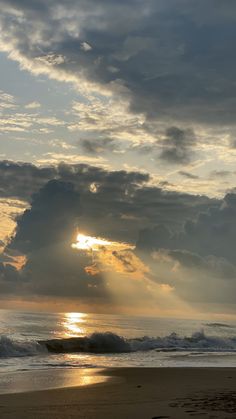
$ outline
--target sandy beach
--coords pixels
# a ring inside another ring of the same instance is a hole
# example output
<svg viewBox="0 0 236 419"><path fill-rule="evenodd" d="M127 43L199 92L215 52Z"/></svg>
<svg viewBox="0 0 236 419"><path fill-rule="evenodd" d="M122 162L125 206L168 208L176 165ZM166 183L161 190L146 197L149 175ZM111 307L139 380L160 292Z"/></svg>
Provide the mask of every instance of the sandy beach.
<svg viewBox="0 0 236 419"><path fill-rule="evenodd" d="M136 419L193 418L236 418L236 368L118 368L89 372L90 378L80 383L85 384L75 387L28 392L13 394L1 394L0 399L0 419L48 419L83 418L90 419L119 418ZM85 385L92 382L91 374L95 377L95 384ZM100 375L102 381L98 383ZM82 373L78 370L78 375Z"/></svg>

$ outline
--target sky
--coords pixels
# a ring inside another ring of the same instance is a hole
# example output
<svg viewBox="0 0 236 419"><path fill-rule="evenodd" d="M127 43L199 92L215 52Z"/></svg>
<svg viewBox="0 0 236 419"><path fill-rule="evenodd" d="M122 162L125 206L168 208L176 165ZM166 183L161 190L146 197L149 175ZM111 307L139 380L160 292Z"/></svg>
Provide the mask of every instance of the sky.
<svg viewBox="0 0 236 419"><path fill-rule="evenodd" d="M0 0L0 259L0 306L10 308L111 312L184 317L235 316L236 272L235 244L236 222L236 131L235 120L236 98L236 59L234 55L236 30L236 5L234 1L206 0L125 0L34 0Z"/></svg>

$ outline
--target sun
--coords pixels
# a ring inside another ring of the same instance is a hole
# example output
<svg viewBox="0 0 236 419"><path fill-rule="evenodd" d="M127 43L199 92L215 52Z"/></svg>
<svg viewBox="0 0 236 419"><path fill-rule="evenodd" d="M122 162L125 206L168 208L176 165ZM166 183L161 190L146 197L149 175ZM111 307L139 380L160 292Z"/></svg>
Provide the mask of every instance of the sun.
<svg viewBox="0 0 236 419"><path fill-rule="evenodd" d="M100 247L107 246L112 246L113 242L97 237L88 236L81 233L79 233L76 238L76 243L72 243L72 248L89 251L89 250L94 251L98 251Z"/></svg>
<svg viewBox="0 0 236 419"><path fill-rule="evenodd" d="M82 233L78 233L76 237L76 242L71 244L72 249L83 250L86 252L98 252L105 249L111 252L114 250L121 250L129 248L130 249L134 249L135 246L132 245L127 243L114 241L111 241L105 238L97 237L90 236Z"/></svg>

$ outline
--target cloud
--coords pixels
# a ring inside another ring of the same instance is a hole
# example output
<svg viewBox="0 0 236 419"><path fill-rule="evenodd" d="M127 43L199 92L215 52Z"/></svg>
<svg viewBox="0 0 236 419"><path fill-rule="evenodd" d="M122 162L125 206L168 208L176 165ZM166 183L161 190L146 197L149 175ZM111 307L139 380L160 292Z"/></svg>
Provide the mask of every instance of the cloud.
<svg viewBox="0 0 236 419"><path fill-rule="evenodd" d="M117 4L114 0L108 3L104 0L99 1L69 0L66 5L61 1L48 1L40 0L33 4L16 0L1 0L1 49L6 52L23 67L37 74L44 73L56 79L73 82L82 88L94 86L101 91L119 94L128 97L132 112L145 114L148 122L157 119L178 121L199 122L218 125L219 124L234 124L235 94L235 61L233 52L236 14L235 8L230 1L223 7L219 1L213 3L212 0L195 2L183 0L160 1L156 2L149 0L143 3L138 0L131 0Z"/></svg>
<svg viewBox="0 0 236 419"><path fill-rule="evenodd" d="M166 132L166 137L163 143L163 149L160 155L160 158L170 163L177 164L184 164L189 162L192 156L193 152L193 147L196 142L195 136L192 130L183 130L176 127L169 127Z"/></svg>
<svg viewBox="0 0 236 419"><path fill-rule="evenodd" d="M219 308L223 303L225 311L232 303L236 281L235 251L236 217L236 199L234 193L227 194L223 200L215 200L204 197L165 191L149 184L149 176L140 172L110 171L82 164L70 166L66 164L61 164L52 168L39 168L33 165L13 164L9 162L1 167L13 177L15 172L19 192L21 183L28 185L28 192L22 188L23 195L30 203L30 207L15 219L17 224L15 234L8 243L5 249L6 258L1 266L1 279L0 284L2 295L15 296L41 296L64 299L78 299L88 304L110 304L127 305L130 299L132 307L139 306L142 301L149 301L153 309L166 304L170 297L174 306L181 301L201 310L201 304L209 304L209 310L216 304ZM75 239L77 231L116 242L133 244L117 249L100 248L99 255L71 247ZM11 259L15 257L13 251L26 256L25 265L16 267Z"/></svg>
<svg viewBox="0 0 236 419"><path fill-rule="evenodd" d="M28 109L37 109L41 107L41 104L39 102L35 101L33 102L31 102L25 105L25 108Z"/></svg>
<svg viewBox="0 0 236 419"><path fill-rule="evenodd" d="M225 178L231 175L233 173L227 170L213 170L215 171L211 171L209 177L212 178Z"/></svg>
<svg viewBox="0 0 236 419"><path fill-rule="evenodd" d="M224 310L224 312L231 310L231 305L234 304L234 296L236 289L236 267L225 259L213 256L203 257L185 250L169 250L161 249L151 255L153 259L151 263L152 269L156 274L152 279L162 281L173 288L173 292L180 298L201 310L203 306L205 311Z"/></svg>
<svg viewBox="0 0 236 419"><path fill-rule="evenodd" d="M80 212L80 201L79 194L75 192L72 184L55 180L51 180L37 193L32 196L31 208L26 210L23 215L18 218L16 231L14 239L8 247L16 249L26 255L45 246L67 240L69 236L70 240L74 233L78 216Z"/></svg>
<svg viewBox="0 0 236 419"><path fill-rule="evenodd" d="M82 42L81 45L81 49L86 52L89 51L93 50L92 49L92 46L90 45L86 42Z"/></svg>
<svg viewBox="0 0 236 419"><path fill-rule="evenodd" d="M221 202L208 208L205 212L201 212L195 220L186 220L182 231L176 232L170 226L162 224L151 229L143 229L140 233L136 248L137 253L151 269L152 280L165 283L174 287L175 293L186 301L199 304L207 303L215 303L224 310L228 310L233 302L236 288L235 236L236 232L236 197L235 193L228 193Z"/></svg>
<svg viewBox="0 0 236 419"><path fill-rule="evenodd" d="M21 295L26 294L56 296L63 298L69 297L92 298L95 296L105 298L106 294L101 276L98 275L91 277L87 274L84 268L90 262L91 256L74 252L71 248L71 244L75 236L78 220L81 212L80 199L80 195L71 183L55 180L51 180L36 193L32 196L31 208L26 210L17 220L17 226L15 234L11 241L6 248L7 253L16 251L26 255L26 264L18 271L7 266L3 270L5 285L9 279L9 274L13 275L13 279L18 280L21 276L22 288L17 292Z"/></svg>
<svg viewBox="0 0 236 419"><path fill-rule="evenodd" d="M128 304L129 298L134 305L150 299L150 304L156 307L171 296L173 305L177 300L198 307L204 303L224 305L226 310L232 302L236 280L235 252L236 218L236 196L234 192L228 194L221 200L168 191L150 184L150 178L147 174L138 172L112 171L83 164L74 165L62 164L53 167L43 168L21 163L1 162L0 188L2 195L27 200L30 207L16 217L16 232L6 247L3 264L0 284L3 295L22 296L39 295L54 298L76 298L87 303L109 304L113 301L120 304ZM77 230L83 233L117 242L130 242L136 249L125 247L121 250L109 251L103 248L98 258L89 253L71 248ZM27 256L25 265L16 270L13 251Z"/></svg>
<svg viewBox="0 0 236 419"><path fill-rule="evenodd" d="M44 133L53 132L47 127L53 128L66 125L66 122L58 119L54 117L45 117L39 116L35 113L23 113L17 112L13 114L4 113L0 121L0 132L5 134L11 132L27 133L31 132L36 133Z"/></svg>
<svg viewBox="0 0 236 419"><path fill-rule="evenodd" d="M100 154L108 152L112 152L118 149L116 144L113 139L107 138L103 138L105 139L97 140L92 140L87 139L82 141L81 144L83 151L89 154Z"/></svg>
<svg viewBox="0 0 236 419"><path fill-rule="evenodd" d="M7 253L2 252L4 253L0 253L0 263L7 263L7 262L11 263L12 262L13 264L14 260L11 256L6 254ZM5 247L5 244L2 242L0 242L0 246L3 247Z"/></svg>
<svg viewBox="0 0 236 419"><path fill-rule="evenodd" d="M216 205L217 201L206 198L170 192L148 185L149 175L140 172L110 171L82 164L70 166L66 164L61 164L52 168L39 168L35 166L5 162L2 166L2 173L7 172L11 178L11 193L15 196L14 183L14 175L18 194L22 190L22 196L28 200L30 207L16 217L16 230L5 249L5 254L10 258L20 254L27 256L23 266L13 266L14 261L4 261L1 284L2 295L27 297L45 296L49 298L69 298L93 304L130 304L137 307L141 301L149 301L150 306L156 307L169 296L164 281L159 281L150 264L145 261L139 253L140 248L133 249L140 227L154 228L158 221L164 224L168 224L173 231L178 231L186 218L195 218L199 211ZM116 249L101 249L98 256L72 247L77 231L121 243L130 242L132 246L124 245ZM10 274L16 279L10 282L8 278ZM6 262L12 266L13 270L5 267ZM2 192L5 184L1 184ZM6 192L10 194L6 184ZM169 291L174 286L169 285Z"/></svg>
<svg viewBox="0 0 236 419"><path fill-rule="evenodd" d="M98 142L108 139L122 142L123 149L127 143L134 143L138 141L142 141L144 138L149 141L153 140L153 133L147 134L144 124L145 116L141 114L137 115L133 115L129 110L129 103L126 97L120 98L102 95L96 96L92 95L84 98L84 101L77 102L73 102L71 113L75 116L76 121L67 126L72 133L78 131L80 136L85 140L90 139Z"/></svg>
<svg viewBox="0 0 236 419"><path fill-rule="evenodd" d="M137 239L138 230L142 227L154 226L158 223L165 223L179 229L187 218L193 219L200 212L217 202L206 197L168 191L150 184L151 179L149 175L143 172L111 171L85 164L70 165L64 163L50 167L38 167L31 164L17 163L2 161L0 165L0 196L11 198L15 197L31 203L32 195L38 192L46 183L52 179L73 184L75 190L79 192L83 208L87 208L80 217L82 227L93 235L106 236L119 241L127 241L127 233L129 242Z"/></svg>
<svg viewBox="0 0 236 419"><path fill-rule="evenodd" d="M12 264L3 262L0 261L0 286L1 296L11 295L15 295L16 296L21 294L24 293L24 281L22 281L22 276L19 272Z"/></svg>
<svg viewBox="0 0 236 419"><path fill-rule="evenodd" d="M195 221L191 220L186 221L183 228L183 231L176 234L166 227L161 225L156 227L152 230L145 230L140 234L139 241L139 246L143 249L147 248L152 249L164 248L173 250L177 249L186 250L200 255L204 257L209 256L221 257L235 264L235 250L234 250L236 226L235 218L236 210L236 195L229 192L219 204L208 208L208 210L200 213Z"/></svg>
<svg viewBox="0 0 236 419"><path fill-rule="evenodd" d="M189 172L181 171L177 172L182 176L187 178L189 179L196 180L194 179L199 179L199 176L193 174Z"/></svg>
<svg viewBox="0 0 236 419"><path fill-rule="evenodd" d="M6 247L6 253L10 254L14 251L23 253L26 257L25 264L18 270L9 264L0 265L0 283L1 295L14 296L25 298L45 297L68 299L96 306L99 304L104 306L112 302L114 306L117 302L113 301L115 288L116 294L123 302L130 298L131 305L137 304L137 300L141 295L147 298L152 296L146 291L146 285L141 280L145 271L143 263L132 253L131 249L117 250L106 250L104 245L96 257L89 251L72 248L71 244L75 239L78 224L83 225L80 219L82 213L87 211L83 207L80 195L72 183L55 180L51 180L32 197L31 207L18 217L15 235ZM119 282L119 290L116 289ZM122 248L121 244L118 248Z"/></svg>
<svg viewBox="0 0 236 419"><path fill-rule="evenodd" d="M14 97L14 96L2 91L0 91L0 109L1 111L8 110L12 110L17 108L16 101Z"/></svg>
<svg viewBox="0 0 236 419"><path fill-rule="evenodd" d="M4 160L6 161L0 161L0 196L5 198L17 198L29 201L33 193L37 191L40 187L48 181L56 176L56 171L54 167L41 168L37 167L32 164L28 163L20 163Z"/></svg>

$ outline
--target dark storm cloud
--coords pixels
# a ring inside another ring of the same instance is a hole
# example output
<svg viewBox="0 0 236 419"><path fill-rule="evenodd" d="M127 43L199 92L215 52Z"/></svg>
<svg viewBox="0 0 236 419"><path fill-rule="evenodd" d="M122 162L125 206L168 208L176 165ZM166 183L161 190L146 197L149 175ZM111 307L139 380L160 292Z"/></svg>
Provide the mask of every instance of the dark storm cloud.
<svg viewBox="0 0 236 419"><path fill-rule="evenodd" d="M94 264L92 255L71 248L71 244L75 239L77 227L83 233L109 238L112 240L135 243L140 227L152 227L159 223L166 224L174 231L178 231L186 219L195 219L198 212L215 205L219 205L218 201L204 197L165 191L160 188L148 185L149 175L137 172L110 171L82 164L70 166L65 164L61 164L54 168L52 173L56 178L45 182L44 186L36 191L35 187L39 185L37 171L41 183L41 168L30 167L31 181L29 176L26 184L28 189L23 191L23 197L27 197L33 189L33 195L27 198L31 206L15 219L17 223L15 234L7 245L5 252L8 257L21 254L26 255L27 259L25 266L18 272L13 268L6 268L2 265L1 294L7 293L19 295L28 294L67 297L78 297L84 299L99 299L99 301L112 301L107 288L103 273L92 268ZM144 268L138 262L134 253L129 249L122 251L115 251L112 256L127 275ZM16 170L16 185L22 192L25 179L25 166L13 164L10 173ZM15 279L15 285L9 282L9 275ZM11 166L9 161L4 167L7 172ZM15 197L15 192L12 185L12 192Z"/></svg>
<svg viewBox="0 0 236 419"><path fill-rule="evenodd" d="M28 294L52 296L67 298L79 298L82 300L90 299L90 303L93 299L110 301L109 295L105 286L103 276L99 273L92 275L87 273L85 268L92 263L90 254L86 255L78 251L72 251L70 244L67 240L67 243L61 242L50 244L29 254L25 265L20 272L26 283L25 290Z"/></svg>
<svg viewBox="0 0 236 419"><path fill-rule="evenodd" d="M22 200L29 200L33 193L41 187L49 180L56 176L56 172L55 168L51 167L43 168L36 167L35 165L27 163L19 163L11 161L0 161L0 197L7 198L18 198Z"/></svg>
<svg viewBox="0 0 236 419"><path fill-rule="evenodd" d="M194 134L191 130L183 130L176 127L169 127L166 132L166 137L163 143L163 149L160 155L160 158L170 163L179 164L189 163L193 153L193 146L196 141Z"/></svg>
<svg viewBox="0 0 236 419"><path fill-rule="evenodd" d="M191 161L195 153L195 148L197 144L197 139L193 130L189 128L185 129L175 126L171 126L165 130L164 139L160 138L156 141L146 144L141 142L140 144L130 146L129 150L138 152L140 154L151 154L155 159L159 158L170 164L176 164L183 165ZM146 125L146 130L154 137L160 137L156 127L147 127ZM179 172L182 173L187 173L185 172Z"/></svg>
<svg viewBox="0 0 236 419"><path fill-rule="evenodd" d="M138 243L138 248L145 250L169 249L170 250L185 250L203 257L210 256L214 256L219 258L223 258L234 264L236 260L235 244L236 230L236 194L230 193L225 196L220 205L208 209L208 211L200 213L196 221L189 220L185 222L183 231L176 234L166 227L162 226L158 226L153 229L146 229L141 232Z"/></svg>
<svg viewBox="0 0 236 419"><path fill-rule="evenodd" d="M205 210L210 205L214 205L216 201L203 196L197 196L181 193L166 191L160 187L148 186L150 178L148 174L138 172L116 171L109 171L104 169L83 164L71 165L62 163L54 167L42 168L32 165L18 164L4 161L1 165L0 189L2 197L16 197L26 199L31 204L33 194L38 192L40 188L52 179L72 184L76 192L81 196L81 212L78 222L80 227L96 235L107 236L114 239L126 241L128 236L129 240L134 241L137 237L137 232L141 226L152 226L158 223L165 223L179 229L185 220L195 218L199 212Z"/></svg>
<svg viewBox="0 0 236 419"><path fill-rule="evenodd" d="M197 254L189 252L185 250L169 250L168 254L172 259L177 261L184 267L190 270L192 269L205 271L212 275L213 273L215 277L231 279L236 279L236 266L232 264L223 258L219 258L212 256L201 257ZM235 285L236 288L236 282Z"/></svg>
<svg viewBox="0 0 236 419"><path fill-rule="evenodd" d="M174 288L175 292L180 298L189 303L198 305L207 304L207 311L212 309L210 307L211 302L219 307L223 305L225 311L229 305L235 304L236 280L236 266L225 259L213 256L203 257L185 250L168 250L162 249L157 252L153 253L152 257L149 261L150 266L152 266L152 280L156 281L158 280L163 282Z"/></svg>
<svg viewBox="0 0 236 419"><path fill-rule="evenodd" d="M235 245L236 223L236 194L227 194L222 202L221 206L218 208L209 210L208 213L204 213L200 214L196 222L189 221L185 224L184 233L179 236L177 244L180 249L180 240L183 239L182 247L189 249L201 255L213 255L217 257L222 257L234 264L235 264Z"/></svg>
<svg viewBox="0 0 236 419"><path fill-rule="evenodd" d="M0 262L0 279L4 281L10 285L19 280L19 274L15 267L9 264Z"/></svg>
<svg viewBox="0 0 236 419"><path fill-rule="evenodd" d="M58 73L63 72L63 77L83 77L109 89L125 93L129 98L133 112L142 112L147 116L149 121L160 119L184 121L198 121L217 124L235 124L235 70L234 43L236 32L236 8L232 1L221 2L209 0L205 1L183 0L158 1L148 0L144 2L139 0L120 1L90 0L68 1L42 0L35 2L16 0L1 1L2 8L1 19L1 31L4 48L12 52L12 57L22 61L26 58L32 67L45 63L50 65L52 75L55 68Z"/></svg>
<svg viewBox="0 0 236 419"><path fill-rule="evenodd" d="M122 241L134 243L139 231L139 237L135 250L113 251L112 256L123 270L123 275L134 275L141 270L148 281L173 287L175 295L188 302L195 303L205 302L230 304L233 300L236 289L235 243L236 229L236 197L234 193L229 194L222 200L215 200L204 197L166 191L147 184L149 177L143 173L122 171L114 172L85 165L71 165L62 164L54 168L57 178L49 181L30 198L31 207L17 218L16 233L5 250L8 257L14 252L26 254L27 258L26 264L18 273L10 261L1 264L1 274L0 285L2 294L21 295L40 295L79 298L85 301L92 301L108 302L112 299L104 272L96 268L92 255L71 248L71 243L75 240L76 228L85 233ZM116 282L122 280L118 273L114 271L112 277ZM17 167L17 182L20 183L20 171ZM104 257L110 260L108 254L104 252ZM36 180L32 176L32 184ZM127 277L125 283L130 284ZM142 295L141 282L139 286ZM24 180L25 173L22 167Z"/></svg>
<svg viewBox="0 0 236 419"><path fill-rule="evenodd" d="M119 171L110 172L95 168L84 166L72 169L71 173L63 174L63 179L74 183L80 192L84 191L81 195L81 206L84 211L81 216L80 220L84 229L92 232L97 235L106 236L124 241L128 240L134 241L137 237L137 232L141 226L155 225L158 222L163 223L167 223L177 228L181 225L186 218L192 218L196 217L197 213L208 206L214 204L215 200L200 196L194 196L182 193L168 192L159 187L148 185L149 176L144 173ZM90 192L91 185L96 187L96 193Z"/></svg>
<svg viewBox="0 0 236 419"><path fill-rule="evenodd" d="M130 183L135 185L149 180L149 175L137 172L115 171L111 172L95 167L84 164L70 165L61 163L57 166L41 167L28 163L19 163L5 160L7 161L0 161L0 197L5 198L18 198L22 200L31 201L32 194L36 192L50 180L55 179L68 181L74 183L77 188L87 190L92 182L102 183L104 186L110 182L115 184L120 188L124 187Z"/></svg>
<svg viewBox="0 0 236 419"><path fill-rule="evenodd" d="M55 180L51 180L37 193L32 196L31 208L26 210L17 220L17 228L15 234L14 240L9 247L16 249L24 254L28 254L36 250L54 243L60 242L72 237L76 226L77 218L80 213L80 197L71 183L67 183Z"/></svg>
<svg viewBox="0 0 236 419"><path fill-rule="evenodd" d="M17 220L16 234L6 248L6 252L17 251L27 256L26 264L19 272L9 265L2 266L2 280L0 284L2 292L12 292L9 288L9 281L21 281L22 286L18 293L32 293L36 295L89 298L100 297L105 298L106 292L100 275L89 276L84 269L91 261L91 257L71 250L71 244L75 238L77 223L81 211L80 204L80 194L75 189L72 183L55 180L51 180L32 197L31 208L26 210Z"/></svg>
<svg viewBox="0 0 236 419"><path fill-rule="evenodd" d="M8 294L18 295L22 293L24 288L24 282L23 278L21 274L15 267L8 263L4 263L0 262L0 292L1 296Z"/></svg>
<svg viewBox="0 0 236 419"><path fill-rule="evenodd" d="M224 310L229 305L235 303L236 281L236 193L228 193L223 200L209 207L204 212L200 212L196 220L186 220L182 232L175 232L168 223L161 223L155 227L142 229L137 242L136 252L151 269L151 279L156 282L162 282L172 287L180 298L195 304L205 303L224 304Z"/></svg>

